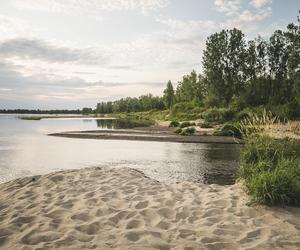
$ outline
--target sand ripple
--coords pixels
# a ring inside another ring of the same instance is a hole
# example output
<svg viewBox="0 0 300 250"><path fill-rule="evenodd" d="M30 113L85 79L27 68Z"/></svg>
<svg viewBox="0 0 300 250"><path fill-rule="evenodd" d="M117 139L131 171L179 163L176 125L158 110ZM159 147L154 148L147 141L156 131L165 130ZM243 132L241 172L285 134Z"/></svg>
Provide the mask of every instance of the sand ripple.
<svg viewBox="0 0 300 250"><path fill-rule="evenodd" d="M0 185L0 249L14 250L19 249L130 249L241 249L300 249L300 208L280 208L250 207L246 205L248 199L238 184L231 186L205 185L186 182L168 185L147 178L141 173L131 169L119 169L107 170L94 168L88 169L59 172L41 176L19 179Z"/></svg>

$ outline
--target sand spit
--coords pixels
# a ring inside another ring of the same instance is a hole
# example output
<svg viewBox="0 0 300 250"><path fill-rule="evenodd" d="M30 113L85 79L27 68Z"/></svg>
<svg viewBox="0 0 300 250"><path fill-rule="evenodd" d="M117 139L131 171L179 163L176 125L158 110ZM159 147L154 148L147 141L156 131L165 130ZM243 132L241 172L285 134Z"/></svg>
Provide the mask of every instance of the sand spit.
<svg viewBox="0 0 300 250"><path fill-rule="evenodd" d="M0 249L12 250L53 249L184 249L300 249L300 208L268 208L262 207L254 208L246 205L248 198L242 191L238 184L231 186L205 185L186 182L168 185L147 178L141 173L131 169L115 169L109 170L92 168L79 170L66 171L11 181L0 185Z"/></svg>
<svg viewBox="0 0 300 250"><path fill-rule="evenodd" d="M243 140L234 137L218 136L195 135L193 136L182 136L174 134L175 133L171 134L167 131L155 131L131 130L109 130L87 131L72 131L68 132L56 133L48 134L51 136L55 136L72 138L89 139L115 140L123 140L146 141L174 142L189 143L211 143L234 144L243 144Z"/></svg>

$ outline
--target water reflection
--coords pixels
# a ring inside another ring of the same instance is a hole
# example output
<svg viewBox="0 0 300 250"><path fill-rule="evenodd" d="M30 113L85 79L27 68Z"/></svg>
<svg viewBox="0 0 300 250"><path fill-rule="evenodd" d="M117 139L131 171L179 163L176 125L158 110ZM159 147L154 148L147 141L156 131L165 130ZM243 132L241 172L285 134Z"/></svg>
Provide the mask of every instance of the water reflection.
<svg viewBox="0 0 300 250"><path fill-rule="evenodd" d="M160 142L153 142L131 141L74 139L68 138L50 137L45 134L49 133L76 130L86 130L127 128L133 126L116 120L74 119L44 119L37 121L20 120L12 116L0 116L0 182L15 178L29 175L42 174L58 170L97 166L106 167L129 167L141 170L147 175L160 181L172 182L182 180L209 183L229 184L233 182L236 171L239 149L239 145L211 144L191 144Z"/></svg>

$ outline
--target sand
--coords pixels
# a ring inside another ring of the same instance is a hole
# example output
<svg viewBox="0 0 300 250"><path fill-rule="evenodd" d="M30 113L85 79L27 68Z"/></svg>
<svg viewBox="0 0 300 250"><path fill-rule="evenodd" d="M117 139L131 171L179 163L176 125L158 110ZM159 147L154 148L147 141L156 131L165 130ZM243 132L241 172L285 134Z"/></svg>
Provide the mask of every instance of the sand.
<svg viewBox="0 0 300 250"><path fill-rule="evenodd" d="M240 184L229 186L208 185L186 182L171 184L160 183L146 177L141 173L131 169L104 169L91 168L87 169L58 172L40 176L24 178L8 182L0 185L0 249L12 250L53 249L184 249L300 249L300 208L293 207L279 208L253 207L246 206L249 199L242 191Z"/></svg>
<svg viewBox="0 0 300 250"><path fill-rule="evenodd" d="M203 135L183 136L174 134L173 131L171 134L168 130L163 131L139 130L133 130L129 129L127 130L109 130L75 131L56 133L52 133L48 135L51 136L64 137L71 138L90 139L113 140L119 140L148 141L167 142L190 143L210 143L233 144L242 144L245 142L238 138L226 136L211 136Z"/></svg>

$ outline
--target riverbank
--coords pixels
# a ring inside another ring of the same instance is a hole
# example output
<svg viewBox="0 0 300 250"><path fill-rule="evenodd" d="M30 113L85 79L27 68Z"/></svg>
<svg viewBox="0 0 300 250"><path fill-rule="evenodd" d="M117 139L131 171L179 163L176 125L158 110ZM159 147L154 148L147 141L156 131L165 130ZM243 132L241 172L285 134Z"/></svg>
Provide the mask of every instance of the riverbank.
<svg viewBox="0 0 300 250"><path fill-rule="evenodd" d="M75 131L56 133L52 133L48 136L53 136L73 138L88 139L114 140L122 140L145 141L170 142L189 143L212 143L235 144L242 144L243 140L233 137L222 136L200 135L185 136L177 135L170 129L163 127L148 127L144 128L140 128L121 130L103 130L81 131Z"/></svg>
<svg viewBox="0 0 300 250"><path fill-rule="evenodd" d="M281 208L251 207L247 206L248 198L242 191L239 183L231 186L208 185L185 182L169 185L147 178L141 173L131 169L110 169L91 168L87 169L63 171L40 176L18 179L0 185L1 222L0 227L0 249L87 249L231 249L298 249L300 242L299 228L300 222L300 208L287 207Z"/></svg>

